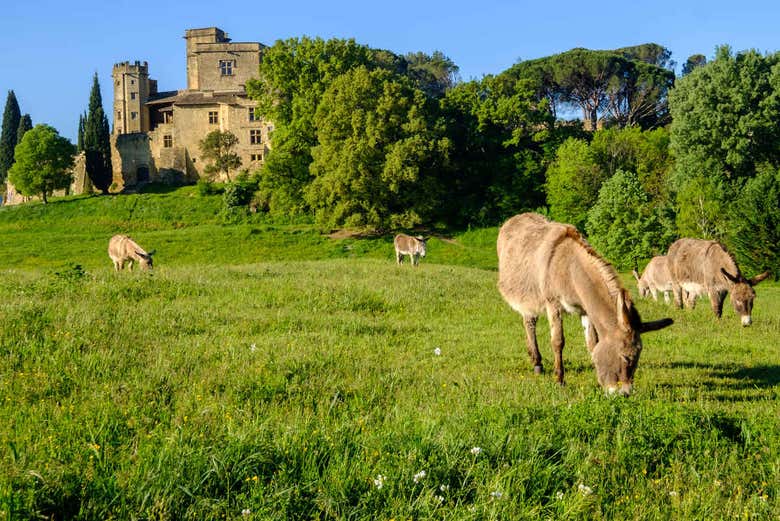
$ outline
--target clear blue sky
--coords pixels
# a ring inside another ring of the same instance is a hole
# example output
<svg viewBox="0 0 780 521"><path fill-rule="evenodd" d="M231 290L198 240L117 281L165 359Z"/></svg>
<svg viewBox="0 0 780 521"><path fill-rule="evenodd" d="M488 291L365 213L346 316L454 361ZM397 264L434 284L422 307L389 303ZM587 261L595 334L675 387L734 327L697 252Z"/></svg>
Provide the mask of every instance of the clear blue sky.
<svg viewBox="0 0 780 521"><path fill-rule="evenodd" d="M46 122L74 141L79 114L86 108L93 72L99 73L105 110L111 115L111 68L116 61L149 61L150 75L158 80L160 91L185 88L184 30L190 28L216 26L226 31L234 41L257 41L270 45L276 40L305 35L356 39L359 43L400 53L441 50L459 66L463 80L501 72L520 59L531 59L579 47L607 49L655 41L671 50L678 66L691 54L701 53L711 58L717 45L728 44L736 51L754 48L764 53L780 50L780 1L741 2L714 0L637 2L606 0L598 2L484 0L480 1L398 0L394 2L301 0L297 2L193 1L61 0L7 0L0 9L0 111L4 105L8 89L14 89L23 113L30 113L34 124Z"/></svg>

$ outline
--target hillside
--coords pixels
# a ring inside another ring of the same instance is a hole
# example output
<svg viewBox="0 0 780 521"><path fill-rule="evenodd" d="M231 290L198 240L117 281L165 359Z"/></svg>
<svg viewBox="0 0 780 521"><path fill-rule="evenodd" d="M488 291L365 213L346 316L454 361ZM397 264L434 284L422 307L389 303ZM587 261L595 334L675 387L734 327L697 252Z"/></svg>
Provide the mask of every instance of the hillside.
<svg viewBox="0 0 780 521"><path fill-rule="evenodd" d="M780 432L777 427L780 374L780 289L775 282L758 285L753 327L742 329L730 305L717 323L703 300L694 311L679 311L645 300L638 304L644 318L673 317L673 327L643 336L644 348L631 398L608 399L598 386L577 318L566 318L566 387L554 384L546 320L539 320L540 347L548 372L535 378L523 344L522 321L503 302L495 289L495 228L432 239L429 254L418 269L394 265L391 238L334 240L322 235L309 223L269 222L262 216L243 217L239 224L224 224L220 198L202 198L187 188L168 193L55 200L52 204L0 209L0 491L0 519L736 519L777 519L779 507ZM159 252L154 273L113 273L106 251L108 236L125 231Z"/></svg>

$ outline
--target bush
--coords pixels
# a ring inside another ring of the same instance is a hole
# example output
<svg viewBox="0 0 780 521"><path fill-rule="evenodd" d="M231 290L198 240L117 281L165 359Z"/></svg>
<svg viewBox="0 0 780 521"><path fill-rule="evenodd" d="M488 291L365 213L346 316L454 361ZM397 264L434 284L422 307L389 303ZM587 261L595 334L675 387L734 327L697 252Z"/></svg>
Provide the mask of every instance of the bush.
<svg viewBox="0 0 780 521"><path fill-rule="evenodd" d="M203 197L207 196L218 195L224 193L225 189L224 185L219 183L215 183L211 182L206 179L199 179L196 184L199 195Z"/></svg>
<svg viewBox="0 0 780 521"><path fill-rule="evenodd" d="M235 181L226 185L223 194L223 200L226 208L231 208L248 205L258 187L258 181L256 177L243 173L237 177Z"/></svg>

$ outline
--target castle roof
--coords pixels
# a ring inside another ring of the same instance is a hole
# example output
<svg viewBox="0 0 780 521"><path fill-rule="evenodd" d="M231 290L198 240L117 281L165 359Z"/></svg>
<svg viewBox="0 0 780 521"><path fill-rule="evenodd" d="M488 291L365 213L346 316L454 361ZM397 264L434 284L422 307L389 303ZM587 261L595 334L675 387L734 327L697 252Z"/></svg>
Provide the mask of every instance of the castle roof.
<svg viewBox="0 0 780 521"><path fill-rule="evenodd" d="M183 90L181 91L173 91L161 93L149 98L145 105L157 105L172 104L178 106L191 106L204 105L227 104L234 104L238 103L238 98L247 96L242 92L224 92L198 91L191 91Z"/></svg>

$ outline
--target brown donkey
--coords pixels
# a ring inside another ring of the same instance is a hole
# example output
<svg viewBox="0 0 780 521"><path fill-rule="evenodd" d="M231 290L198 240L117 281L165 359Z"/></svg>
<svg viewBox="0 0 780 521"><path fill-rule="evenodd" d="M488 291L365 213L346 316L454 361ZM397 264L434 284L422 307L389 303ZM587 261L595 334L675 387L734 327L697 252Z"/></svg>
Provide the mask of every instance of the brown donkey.
<svg viewBox="0 0 780 521"><path fill-rule="evenodd" d="M528 351L536 373L542 373L542 363L536 338L536 324L538 315L546 311L550 323L555 372L558 383L564 384L564 372L562 353L564 345L562 313L566 312L580 315L599 384L609 392L619 391L626 396L630 394L634 375L642 348L640 333L665 328L674 322L670 319L643 323L627 292L622 286L614 269L587 244L573 226L552 222L538 214L527 213L510 218L500 229L497 244L499 263L499 291L510 306L523 316Z"/></svg>
<svg viewBox="0 0 780 521"><path fill-rule="evenodd" d="M673 293L677 307L683 308L682 294L683 290L694 294L708 294L713 312L720 319L726 294L730 291L732 304L736 312L741 318L742 326L749 326L752 322L752 309L756 293L752 287L769 277L768 271L747 280L741 273L731 253L720 242L688 238L678 240L670 246L667 256L669 260L669 266L673 281ZM694 307L690 301L690 307Z"/></svg>
<svg viewBox="0 0 780 521"><path fill-rule="evenodd" d="M123 270L126 262L129 262L129 270L132 271L134 262L137 261L142 269L153 269L153 257L155 250L147 252L128 236L119 234L112 237L109 242L108 250L108 254L114 265L115 271Z"/></svg>
<svg viewBox="0 0 780 521"><path fill-rule="evenodd" d="M637 286L641 297L645 297L652 296L653 300L658 301L657 293L662 292L665 303L670 304L670 299L669 294L673 291L672 280L668 265L668 260L666 256L656 256L651 259L641 276L635 270L631 271L637 282Z"/></svg>

